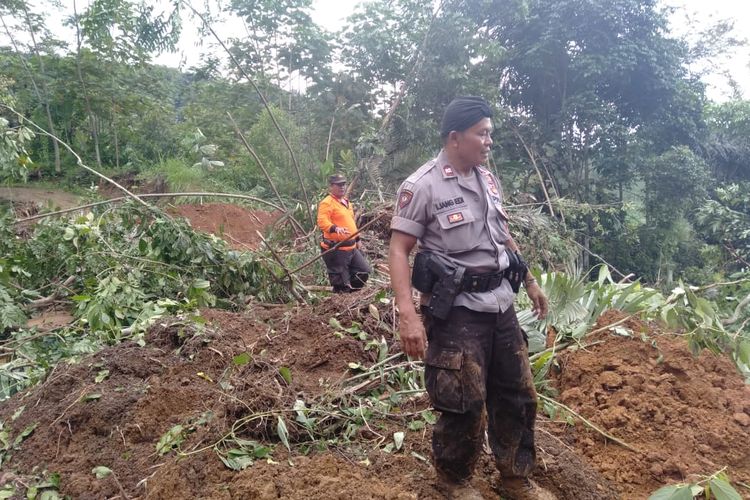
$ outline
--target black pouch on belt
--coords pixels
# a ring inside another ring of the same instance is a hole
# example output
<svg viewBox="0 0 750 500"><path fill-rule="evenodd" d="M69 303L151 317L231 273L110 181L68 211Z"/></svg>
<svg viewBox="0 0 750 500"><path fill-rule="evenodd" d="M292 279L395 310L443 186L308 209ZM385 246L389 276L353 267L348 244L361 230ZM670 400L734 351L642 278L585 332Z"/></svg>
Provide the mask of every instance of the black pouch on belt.
<svg viewBox="0 0 750 500"><path fill-rule="evenodd" d="M520 254L520 253L505 249L509 260L509 266L504 272L504 276L508 281L514 293L518 293L521 285L524 281L528 272L528 265Z"/></svg>

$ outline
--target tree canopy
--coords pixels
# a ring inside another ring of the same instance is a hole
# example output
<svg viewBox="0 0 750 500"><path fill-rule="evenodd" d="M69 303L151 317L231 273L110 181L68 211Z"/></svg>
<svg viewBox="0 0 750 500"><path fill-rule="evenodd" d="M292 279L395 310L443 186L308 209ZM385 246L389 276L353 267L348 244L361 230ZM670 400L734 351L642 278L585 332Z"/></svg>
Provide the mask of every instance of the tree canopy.
<svg viewBox="0 0 750 500"><path fill-rule="evenodd" d="M104 170L154 178L185 187L208 183L216 189L279 196L288 204L310 204L308 191L321 192L327 172L341 169L360 181L355 190L392 194L399 181L438 151L437 127L443 107L458 94L484 95L496 110L492 165L501 175L508 200L531 207L553 223L555 235L581 246L543 264L560 267L572 259L587 269L600 258L624 274L632 273L649 281L669 283L695 267L721 272L735 258L726 251L718 261L715 254L684 251L684 247L717 244L705 232L697 231L697 207L721 204L727 189L743 189L750 174L748 103L740 97L725 103L709 102L702 82L689 67L737 41L727 23L720 23L688 41L669 32L669 12L655 0L532 0L442 1L436 4L406 0L360 2L339 32L331 33L314 22L312 0L207 2L199 12L186 2L174 0L161 12L149 3L132 0L93 0L63 18L68 42L57 39L50 28L56 8L53 1L12 0L0 7L4 31L0 48L1 101L51 134L31 135L28 126L6 108L0 112L7 122L3 175L62 179L74 185L92 181L88 174L75 167L75 158L49 135L59 137L86 161ZM184 70L157 66L151 62L157 54L172 50L191 19L199 23L206 45L220 41L227 50L207 52L195 66ZM243 36L228 37L213 29L230 18L244 27Z"/></svg>

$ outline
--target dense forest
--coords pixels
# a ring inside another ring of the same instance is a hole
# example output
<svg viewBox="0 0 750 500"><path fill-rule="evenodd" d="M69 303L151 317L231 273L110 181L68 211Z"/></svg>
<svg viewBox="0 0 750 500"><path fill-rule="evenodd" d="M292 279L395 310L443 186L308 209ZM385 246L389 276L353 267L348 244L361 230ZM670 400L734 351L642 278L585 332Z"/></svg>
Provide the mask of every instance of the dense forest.
<svg viewBox="0 0 750 500"><path fill-rule="evenodd" d="M160 8L136 0L93 0L59 8L54 0L4 0L0 8L0 181L4 187L29 186L73 192L89 209L50 215L55 205L24 212L20 205L0 204L0 401L44 381L60 360L74 361L125 340L147 345L146 331L160 318L179 317L182 324L203 328L202 307L240 311L250 302L319 304L315 290L326 283L313 218L328 175L340 171L353 181L350 193L370 230L368 254L374 263L384 262L390 208L399 182L439 151L439 119L446 104L457 95L483 95L495 108L491 167L502 181L514 231L552 303L552 315L543 323L522 312L520 317L531 336L538 387L543 393L558 350L580 342L610 307L645 321L658 320L684 335L696 356L702 349L725 354L745 378L750 377L750 104L737 87L731 100L710 101L700 71L716 56L745 43L725 20L703 28L688 41L669 32L669 11L655 0L375 0L359 3L340 31L330 32L312 22L312 0L168 1ZM168 193L170 203L234 200L247 208L283 214L252 251L240 252L213 236L199 233L147 195ZM190 25L200 28L200 63L180 69L152 64L157 55L172 52ZM71 321L49 333L28 326L28 320L53 305L70 313ZM390 297L385 272L367 310L387 332ZM377 346L379 334L366 335L359 323L342 326L331 316L331 327ZM0 420L0 465L15 447ZM229 21L244 28L244 36L227 38L220 27ZM239 470L242 457L218 451L227 467ZM720 473L702 484L732 488ZM291 453L287 428L277 427L278 436ZM557 413L553 391L545 404L550 415ZM235 369L249 361L234 357Z"/></svg>

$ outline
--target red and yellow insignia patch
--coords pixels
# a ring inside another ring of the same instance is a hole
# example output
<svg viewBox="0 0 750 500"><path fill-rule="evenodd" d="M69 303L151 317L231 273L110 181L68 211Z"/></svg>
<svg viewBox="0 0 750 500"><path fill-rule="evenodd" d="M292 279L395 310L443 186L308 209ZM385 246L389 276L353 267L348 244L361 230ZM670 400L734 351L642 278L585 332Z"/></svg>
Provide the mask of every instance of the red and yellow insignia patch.
<svg viewBox="0 0 750 500"><path fill-rule="evenodd" d="M464 219L462 212L458 212L450 214L447 217L448 221L450 224L454 224L460 222L462 222Z"/></svg>
<svg viewBox="0 0 750 500"><path fill-rule="evenodd" d="M400 195L399 198L399 208L402 209L406 207L412 200L413 196L412 192L408 190L403 190Z"/></svg>
<svg viewBox="0 0 750 500"><path fill-rule="evenodd" d="M490 193L496 196L499 196L499 192L497 186L489 172L483 172L483 175L488 186Z"/></svg>
<svg viewBox="0 0 750 500"><path fill-rule="evenodd" d="M451 176L449 177L455 176L455 173L451 165L444 165L443 168L444 176Z"/></svg>

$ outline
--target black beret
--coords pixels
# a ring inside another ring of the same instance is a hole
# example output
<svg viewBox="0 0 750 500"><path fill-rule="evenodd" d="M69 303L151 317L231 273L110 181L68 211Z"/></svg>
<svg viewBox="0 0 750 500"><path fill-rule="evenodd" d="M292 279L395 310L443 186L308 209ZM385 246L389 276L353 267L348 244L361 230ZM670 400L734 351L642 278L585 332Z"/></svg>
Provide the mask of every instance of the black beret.
<svg viewBox="0 0 750 500"><path fill-rule="evenodd" d="M334 184L345 183L346 181L346 177L340 174L335 174L330 176L329 176L328 180L329 184Z"/></svg>
<svg viewBox="0 0 750 500"><path fill-rule="evenodd" d="M445 139L451 131L462 131L466 130L484 118L490 118L493 116L489 105L485 99L475 96L456 97L446 108L442 118L441 129L441 138Z"/></svg>

